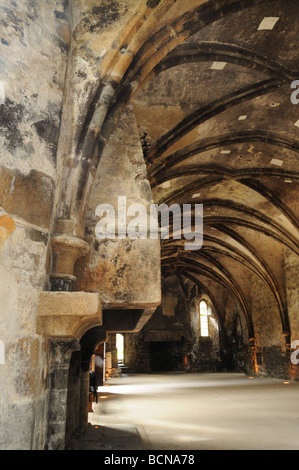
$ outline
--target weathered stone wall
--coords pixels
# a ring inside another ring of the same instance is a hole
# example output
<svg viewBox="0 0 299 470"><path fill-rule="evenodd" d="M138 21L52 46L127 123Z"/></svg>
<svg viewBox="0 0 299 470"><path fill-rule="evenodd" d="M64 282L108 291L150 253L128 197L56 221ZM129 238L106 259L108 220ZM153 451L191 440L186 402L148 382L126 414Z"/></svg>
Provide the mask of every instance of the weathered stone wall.
<svg viewBox="0 0 299 470"><path fill-rule="evenodd" d="M104 306L130 306L134 308L144 308L158 305L161 298L160 275L160 241L156 239L151 239L149 231L146 239L125 237L124 239L118 238L118 205L119 197L126 199L125 215L126 219L125 230L134 217L127 215L127 210L133 204L139 204L146 209L148 215L152 199L151 190L148 180L135 118L129 106L124 112L103 153L91 193L86 225L86 239L91 247L91 252L86 258L78 261L76 268L77 288L81 290L100 293ZM96 216L96 207L101 204L110 204L115 212L115 239L98 239L95 233L97 223L103 218ZM145 219L145 224L149 226L149 221Z"/></svg>
<svg viewBox="0 0 299 470"><path fill-rule="evenodd" d="M298 256L286 248L285 253L285 263L284 267L287 301L287 305L291 332L290 343L291 349L287 354L288 366L291 377L298 380L299 378L298 361L299 355L296 351L298 346L299 336L299 317L298 313L299 309L299 292L298 288L299 266ZM295 355L292 359L289 357L293 354Z"/></svg>
<svg viewBox="0 0 299 470"><path fill-rule="evenodd" d="M185 367L185 355L190 342L192 342L188 304L187 298L185 298L178 279L174 275L162 281L162 302L161 306L157 308L153 315L138 334L126 335L125 350L125 365L136 372L143 372L163 370L183 370Z"/></svg>
<svg viewBox="0 0 299 470"><path fill-rule="evenodd" d="M78 190L82 200L84 189L78 180L79 157L86 135L99 95L106 77L107 69L111 55L117 54L115 48L115 40L132 14L132 9L138 4L139 0L114 1L104 0L75 0L70 3L71 11L72 39L67 71L67 77L58 153L58 177L55 204L58 218L67 219L72 234L80 237L84 237L84 217L74 203ZM104 95L103 112L99 104L100 120L105 118L108 103L114 91L109 86L107 91ZM93 164L89 171L90 172L94 170Z"/></svg>
<svg viewBox="0 0 299 470"><path fill-rule="evenodd" d="M257 364L259 373L269 375L280 377L284 377L288 374L285 340L282 333L282 327L278 309L275 304L273 296L261 281L257 277L253 277L252 281L251 302L252 316L253 318L257 351L261 356Z"/></svg>
<svg viewBox="0 0 299 470"><path fill-rule="evenodd" d="M150 343L145 341L144 330L137 334L124 334L124 348L125 354L124 361L125 365L129 370L130 372L141 373L151 373L150 354Z"/></svg>
<svg viewBox="0 0 299 470"><path fill-rule="evenodd" d="M47 382L49 351L46 340L36 333L36 315L39 292L45 288L47 282L48 242L56 176L56 152L58 140L70 33L67 2L63 0L48 0L44 2L3 0L0 9L1 39L1 85L4 89L4 103L0 105L1 132L0 137L1 152L0 161L0 290L1 303L0 310L1 321L0 338L5 344L5 364L0 364L0 404L1 410L0 445L1 449L40 449L44 448L47 423Z"/></svg>
<svg viewBox="0 0 299 470"><path fill-rule="evenodd" d="M67 445L70 439L75 432L78 431L80 424L80 415L78 410L80 409L80 396L81 374L81 351L77 351L73 353L71 358L69 371L68 376L68 384L67 407L66 432L65 439L65 444Z"/></svg>
<svg viewBox="0 0 299 470"><path fill-rule="evenodd" d="M288 312L291 330L291 340L299 340L299 318L298 314L299 308L299 292L298 287L299 267L299 263L298 256L293 252L287 249L285 251L285 263L284 267L286 292L287 294L287 300Z"/></svg>
<svg viewBox="0 0 299 470"><path fill-rule="evenodd" d="M0 340L5 347L5 364L0 365L2 418L0 443L3 448L40 449L45 446L47 429L48 405L51 395L50 346L36 325L38 301L41 291L50 289L51 260L49 238L56 230L57 218L65 218L64 207L73 209L70 199L78 189L78 182L74 174L67 174L73 164L78 144L82 144L81 134L83 121L88 122L87 110L95 96L101 78L100 63L103 75L108 71L102 61L111 48L120 30L132 15L132 9L138 2L102 2L78 0L71 3L66 0L49 0L42 2L5 0L0 9L0 19L3 32L1 39L1 97L4 89L5 100L0 106L2 131L0 137L2 149L0 164L0 246L1 266L0 270L1 316L2 323ZM100 292L104 302L127 306L156 305L160 300L160 263L159 240L151 242L124 240L119 243L103 244L98 252L97 243L93 252L95 265L100 258L100 277L81 278L76 288L90 292ZM99 171L89 209L93 211L95 203L103 202L102 195L112 202L111 193L128 196L128 202L140 202L146 205L151 202L151 191L147 178L137 126L132 112L126 112L112 137L114 143L108 148ZM74 236L83 236L84 218L76 222L80 233L72 232ZM70 215L69 225L75 224L73 211ZM74 428L73 417L69 415L70 429ZM61 387L63 397L66 391L64 382ZM75 377L71 377L69 382L72 389ZM63 435L62 422L58 439ZM59 365L52 364L58 374ZM16 425L22 437L15 433ZM62 188L66 179L68 188Z"/></svg>
<svg viewBox="0 0 299 470"><path fill-rule="evenodd" d="M222 353L222 362L224 370L245 371L253 373L250 355L248 332L246 321L244 315L239 306L231 297L228 297L225 309L225 316L224 314L225 321L224 325L225 331L225 335Z"/></svg>
<svg viewBox="0 0 299 470"><path fill-rule="evenodd" d="M135 372L148 372L154 369L167 370L184 368L182 358L180 363L176 357L182 353L182 345L179 341L179 336L186 336L188 343L188 371L215 371L219 370L236 371L243 371L249 374L259 374L283 378L296 377L296 371L292 370L290 359L290 350L287 346L287 339L282 330L282 323L277 304L272 292L257 276L251 275L250 280L249 296L247 300L254 328L254 336L249 335L248 322L239 304L230 296L223 298L220 310L217 316L214 306L209 317L210 337L200 337L199 316L193 299L208 298L204 296L195 297L192 289L184 293L174 278L170 278L162 285L162 304L138 335L126 335L126 365ZM286 260L286 279L289 302L289 308L292 331L296 331L296 294L297 290L294 284L296 278L297 266L296 258L291 253L287 253Z"/></svg>

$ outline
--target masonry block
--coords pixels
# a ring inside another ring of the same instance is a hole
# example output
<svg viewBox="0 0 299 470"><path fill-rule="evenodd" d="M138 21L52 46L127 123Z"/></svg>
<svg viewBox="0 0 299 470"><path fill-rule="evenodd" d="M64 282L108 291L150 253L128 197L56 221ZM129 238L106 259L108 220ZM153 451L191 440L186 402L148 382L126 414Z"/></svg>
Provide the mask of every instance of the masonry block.
<svg viewBox="0 0 299 470"><path fill-rule="evenodd" d="M98 293L73 292L41 292L38 305L37 332L49 337L69 337L80 338L84 333L88 329L102 324L102 307L100 297Z"/></svg>

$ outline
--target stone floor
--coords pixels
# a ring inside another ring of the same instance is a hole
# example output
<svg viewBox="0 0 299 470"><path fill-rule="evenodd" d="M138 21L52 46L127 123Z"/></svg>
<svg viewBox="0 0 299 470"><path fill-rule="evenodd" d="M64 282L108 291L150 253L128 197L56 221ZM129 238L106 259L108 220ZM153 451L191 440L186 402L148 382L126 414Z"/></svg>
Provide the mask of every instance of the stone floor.
<svg viewBox="0 0 299 470"><path fill-rule="evenodd" d="M72 440L69 448L77 450L206 450L299 450L299 382L284 383L282 380L269 378L250 378L242 374L219 373L213 374L199 374L167 373L169 374L131 375L108 379L104 386L98 388L99 404L93 403L93 412L89 414L89 426L85 434Z"/></svg>

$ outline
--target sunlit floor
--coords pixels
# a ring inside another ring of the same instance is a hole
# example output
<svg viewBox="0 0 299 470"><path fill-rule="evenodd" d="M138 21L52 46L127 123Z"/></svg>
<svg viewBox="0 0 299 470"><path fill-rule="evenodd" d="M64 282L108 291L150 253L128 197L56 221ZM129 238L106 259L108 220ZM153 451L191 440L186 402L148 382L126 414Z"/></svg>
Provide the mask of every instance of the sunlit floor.
<svg viewBox="0 0 299 470"><path fill-rule="evenodd" d="M299 450L299 382L285 383L281 380L268 378L249 378L243 374L213 373L198 374L168 373L169 374L134 375L108 379L103 386L98 388L98 404L93 403L93 412L89 414L89 421L96 429L100 430L105 438L106 446L117 449L184 450Z"/></svg>

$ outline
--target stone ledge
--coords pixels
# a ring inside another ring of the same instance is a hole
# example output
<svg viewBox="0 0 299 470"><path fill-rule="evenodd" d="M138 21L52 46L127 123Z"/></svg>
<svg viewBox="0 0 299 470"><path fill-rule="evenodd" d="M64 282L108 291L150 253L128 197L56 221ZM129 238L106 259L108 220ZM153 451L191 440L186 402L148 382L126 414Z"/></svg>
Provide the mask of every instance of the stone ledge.
<svg viewBox="0 0 299 470"><path fill-rule="evenodd" d="M97 326L101 326L103 320L101 299L99 294L95 293L77 292L45 292L40 293L38 305L37 328L37 333L49 337L80 338L90 328Z"/></svg>

